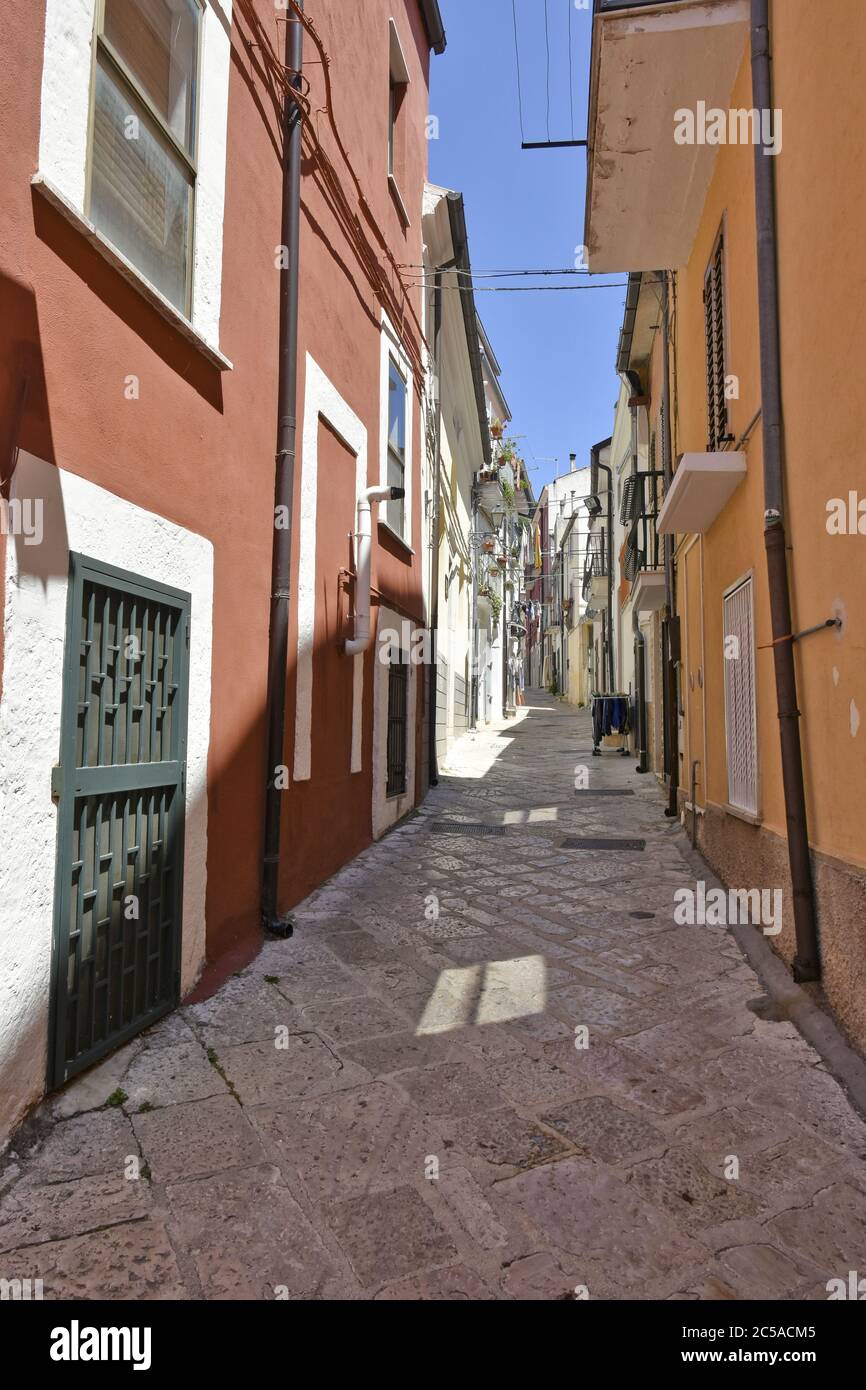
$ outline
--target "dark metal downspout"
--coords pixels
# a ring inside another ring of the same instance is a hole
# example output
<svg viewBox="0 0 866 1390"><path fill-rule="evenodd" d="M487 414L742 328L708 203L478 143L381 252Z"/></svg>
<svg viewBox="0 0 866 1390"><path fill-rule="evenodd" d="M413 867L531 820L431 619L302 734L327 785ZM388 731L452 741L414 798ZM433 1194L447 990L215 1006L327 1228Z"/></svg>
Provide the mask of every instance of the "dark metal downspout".
<svg viewBox="0 0 866 1390"><path fill-rule="evenodd" d="M430 666L428 684L428 777L430 787L438 785L438 764L436 743L437 689L438 658L437 645L439 606L439 582L441 451L442 408L441 399L442 268L437 268L434 274L434 358L436 389L435 413L435 454L433 474L433 505L431 521L432 548L430 634Z"/></svg>
<svg viewBox="0 0 866 1390"><path fill-rule="evenodd" d="M578 513L574 510L569 520L559 546L560 582L560 630L561 674L561 688L560 693L567 698L568 692L568 679L570 671L565 616L565 601L567 572L566 547L570 542L570 537L578 518Z"/></svg>
<svg viewBox="0 0 866 1390"><path fill-rule="evenodd" d="M636 771L644 775L648 770L648 759L646 729L646 640L640 626L638 610L633 607L632 614L632 623L634 638L636 678L636 711L637 715L636 726L636 735L638 760Z"/></svg>
<svg viewBox="0 0 866 1390"><path fill-rule="evenodd" d="M793 970L797 981L811 981L820 978L820 963L808 829L793 643L786 639L792 631L790 592L787 564L783 485L783 416L781 378L774 162L760 141L755 150L755 178L758 280L760 328L765 541L769 588L787 832L797 950ZM751 0L751 58L754 105L759 112L773 111L770 41L769 0Z"/></svg>
<svg viewBox="0 0 866 1390"><path fill-rule="evenodd" d="M563 548L563 543L559 548L560 590L560 660L559 683L559 695L567 698L566 651L565 610L565 560ZM567 540L568 531L562 541Z"/></svg>
<svg viewBox="0 0 866 1390"><path fill-rule="evenodd" d="M678 816L679 762L678 733L679 701L676 662L679 656L679 644L674 645L672 634L677 620L674 560L675 536L668 534L665 538L665 569L666 615L668 634L668 660L664 678L667 684L667 734L670 773L669 786L669 803L664 815L671 817ZM671 485L673 473L672 456L672 426L670 404L670 313L667 271L659 271L657 275L661 285L663 354L662 395L663 428L662 435L664 487L666 496Z"/></svg>
<svg viewBox="0 0 866 1390"><path fill-rule="evenodd" d="M471 494L471 515L470 532L472 548L472 572L471 605L469 617L471 641L470 706L470 730L476 730L479 710L479 661L478 588L478 566L477 562L478 548L478 491L473 479Z"/></svg>
<svg viewBox="0 0 866 1390"><path fill-rule="evenodd" d="M615 657L613 641L613 581L614 577L613 554L613 496L612 467L601 463L599 458L601 449L610 444L612 440L608 439L591 446L591 455L596 469L606 473L608 482L607 497L607 573L608 581L607 604L607 628L608 680L610 694L616 690L615 676Z"/></svg>
<svg viewBox="0 0 866 1390"><path fill-rule="evenodd" d="M641 629L639 611L632 602L632 624L635 660L635 707L636 713L635 728L636 750L638 757L636 772L644 775L648 770L648 757L646 729L646 639ZM622 375L623 381L634 397L640 396L642 392L640 376L628 368L629 352L625 341L627 331L625 327L621 336L618 370ZM637 442L638 435L637 412L640 406L630 403L632 442L632 473L637 474L639 470ZM634 317L637 301L636 296L634 306L628 305L626 311ZM629 297L632 292L632 275L629 279ZM637 275L638 293L642 277Z"/></svg>
<svg viewBox="0 0 866 1390"><path fill-rule="evenodd" d="M287 96L284 101L283 132L283 177L281 243L287 250L287 265L280 271L280 311L278 377L278 412L275 467L275 504L268 667L268 750L261 908L264 928L282 937L292 933L291 919L278 913L278 901L282 792L276 785L276 769L283 765L292 546L292 522L296 442L302 119L299 106ZM299 20L286 20L285 59L290 85L300 92L303 61L303 26ZM280 525L275 525L279 507Z"/></svg>

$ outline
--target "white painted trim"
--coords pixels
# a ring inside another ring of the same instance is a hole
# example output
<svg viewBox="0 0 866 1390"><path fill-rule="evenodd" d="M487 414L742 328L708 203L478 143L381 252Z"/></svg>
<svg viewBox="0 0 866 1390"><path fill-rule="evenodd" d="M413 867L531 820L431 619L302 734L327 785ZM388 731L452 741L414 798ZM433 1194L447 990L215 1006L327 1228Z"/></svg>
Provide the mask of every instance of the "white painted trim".
<svg viewBox="0 0 866 1390"><path fill-rule="evenodd" d="M193 257L192 325L214 346L219 345L226 169L229 80L231 61L232 0L207 0L202 24L200 69L198 142Z"/></svg>
<svg viewBox="0 0 866 1390"><path fill-rule="evenodd" d="M50 1006L50 966L54 919L56 809L51 799L51 770L59 758L70 550L191 593L190 657L181 988L186 993L199 976L205 957L205 903L207 868L207 762L210 737L213 585L213 547L210 541L74 475L21 451L13 478L13 497L42 500L44 537L40 545L8 543L6 572L4 682L0 710L0 901L0 1141L24 1108L43 1092Z"/></svg>
<svg viewBox="0 0 866 1390"><path fill-rule="evenodd" d="M356 456L356 500L367 487L367 430L309 353L306 357L306 372L302 444L299 535L299 561L297 597L298 631L294 765L294 781L310 780L311 775L313 684L313 659L315 628L319 421L323 418ZM354 657L352 737L350 769L353 773L361 770L363 703L363 654Z"/></svg>
<svg viewBox="0 0 866 1390"><path fill-rule="evenodd" d="M394 82L403 85L410 85L410 75L398 29L394 19L389 18L389 49L390 75Z"/></svg>
<svg viewBox="0 0 866 1390"><path fill-rule="evenodd" d="M192 263L192 325L211 347L218 350L221 298L223 225L224 215L229 77L230 73L232 0L203 0L198 97L199 108ZM93 54L97 0L46 0L45 34L42 79L38 179L54 189L77 215L86 221L86 177Z"/></svg>
<svg viewBox="0 0 866 1390"><path fill-rule="evenodd" d="M411 550L412 544L413 474L414 462L414 376L410 361L387 314L383 310L380 350L380 414L379 481L381 486L388 486L388 458L389 368L391 358L397 364L407 383L405 487L404 518L404 527L402 535L387 524L384 505L378 523L386 526Z"/></svg>
<svg viewBox="0 0 866 1390"><path fill-rule="evenodd" d="M41 99L39 169L73 207L84 215L86 187L86 164L96 0L47 0L46 4Z"/></svg>
<svg viewBox="0 0 866 1390"><path fill-rule="evenodd" d="M374 662L373 787L372 806L373 839L378 839L392 825L414 807L416 796L416 720L418 672L420 668L402 639L405 618L382 603L379 610L380 630L391 629L400 639L400 647L404 657L408 662L407 743L406 790L402 796L387 797L387 755L389 664L380 660L378 648ZM411 644L411 632L416 630L417 624L410 624L408 633Z"/></svg>

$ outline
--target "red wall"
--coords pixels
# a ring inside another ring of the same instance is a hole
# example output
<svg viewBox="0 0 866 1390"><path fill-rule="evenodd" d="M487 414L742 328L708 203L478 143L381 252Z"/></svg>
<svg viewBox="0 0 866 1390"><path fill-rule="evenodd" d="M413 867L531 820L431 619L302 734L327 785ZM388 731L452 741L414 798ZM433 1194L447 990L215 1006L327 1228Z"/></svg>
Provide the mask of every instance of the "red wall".
<svg viewBox="0 0 866 1390"><path fill-rule="evenodd" d="M12 442L210 539L215 547L212 723L208 775L208 957L250 955L259 941L259 884L266 746L264 726L273 509L278 297L274 252L280 237L281 179L279 117L236 7L233 26L220 340L235 369L221 376L29 187L38 159L44 4L6 7L2 29L3 69L16 75L0 89L0 157L3 173L0 230L0 468L7 474ZM421 196L426 169L427 41L416 0L367 0L358 8L339 0L308 0L307 8L330 54L336 116L372 209L399 262L420 262ZM317 614L313 732L313 780L285 793L281 906L287 909L369 840L371 824L372 654L367 661L365 772L350 780L332 751L334 728L342 742L351 713L351 665L335 644L346 632L347 596L337 572L348 564L347 532L353 528L354 465L343 444L323 428L320 443ZM304 164L301 263L299 441L302 427L305 353L309 351L368 429L371 482L379 479L379 304L306 159ZM413 225L404 232L386 182L389 15L398 21L413 82L403 107L407 204ZM418 479L414 488L416 554L375 549L373 578L400 606L421 616ZM292 607L285 763L293 763L295 616ZM305 47L314 110L323 105L323 75L308 37ZM357 201L321 114L315 119L354 205ZM272 0L255 0L267 34L275 34ZM124 378L132 372L141 379L140 400L124 399ZM14 407L24 375L29 383L26 411L17 425ZM419 401L415 401L415 462L419 460ZM293 593L300 562L295 532Z"/></svg>

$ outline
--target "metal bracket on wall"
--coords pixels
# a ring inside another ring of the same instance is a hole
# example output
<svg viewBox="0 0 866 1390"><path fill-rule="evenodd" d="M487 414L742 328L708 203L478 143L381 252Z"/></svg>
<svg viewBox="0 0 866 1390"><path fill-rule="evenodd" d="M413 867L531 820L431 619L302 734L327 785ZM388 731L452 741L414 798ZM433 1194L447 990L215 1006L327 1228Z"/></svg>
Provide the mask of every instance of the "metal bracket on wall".
<svg viewBox="0 0 866 1390"><path fill-rule="evenodd" d="M809 635L831 628L842 629L842 620L837 617L828 619L823 622L794 634L787 634L770 643L759 646L758 650L769 649L787 641L796 642Z"/></svg>

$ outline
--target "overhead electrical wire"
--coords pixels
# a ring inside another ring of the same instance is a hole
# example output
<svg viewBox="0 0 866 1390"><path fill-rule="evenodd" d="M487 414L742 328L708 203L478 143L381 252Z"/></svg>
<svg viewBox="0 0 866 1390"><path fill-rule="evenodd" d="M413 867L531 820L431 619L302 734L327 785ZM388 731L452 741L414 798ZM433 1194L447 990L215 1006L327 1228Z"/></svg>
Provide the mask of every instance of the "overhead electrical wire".
<svg viewBox="0 0 866 1390"><path fill-rule="evenodd" d="M484 271L466 270L459 267L451 267L450 273L466 276L473 279L482 278L506 278L554 276L578 276L588 278L593 274L589 271L571 268L553 269L546 268L537 270L529 269L523 269L512 271ZM400 265L400 269L411 272L421 272L430 269L422 263L406 263Z"/></svg>
<svg viewBox="0 0 866 1390"><path fill-rule="evenodd" d="M628 282L615 282L611 283L588 285L564 285L550 286L544 285L522 286L473 286L474 294L488 293L578 292L611 289L624 289L628 288ZM439 287L443 290L450 290L463 293L466 287L460 284L452 285L443 284ZM430 286L432 281L420 279L412 283L413 288Z"/></svg>
<svg viewBox="0 0 866 1390"><path fill-rule="evenodd" d="M516 0L512 0L512 5L514 36L517 82L517 89L519 113L519 119L521 135L521 141L525 140L523 117L522 90L517 21Z"/></svg>
<svg viewBox="0 0 866 1390"><path fill-rule="evenodd" d="M300 22L310 37L317 51L325 85L324 104L317 112L327 118L340 158L354 189L359 212L353 207L342 180L311 119L312 109L308 82L301 91L291 83L292 74L286 69L254 7L253 0L236 0L236 7L248 24L259 63L271 87L294 103L303 118L303 138L318 182L350 245L371 288L389 312L404 341L413 366L421 378L424 372L420 344L426 342L420 320L409 293L410 287L404 281L395 258L371 208L346 147L335 115L330 67L330 56L313 22L294 0L285 0L294 17L284 22ZM408 329L407 318L412 320L413 330Z"/></svg>

